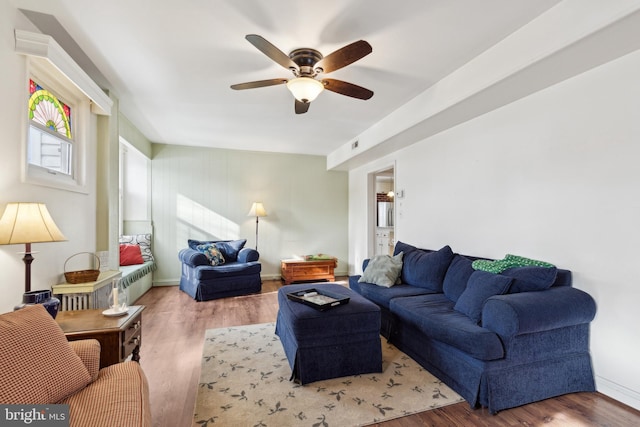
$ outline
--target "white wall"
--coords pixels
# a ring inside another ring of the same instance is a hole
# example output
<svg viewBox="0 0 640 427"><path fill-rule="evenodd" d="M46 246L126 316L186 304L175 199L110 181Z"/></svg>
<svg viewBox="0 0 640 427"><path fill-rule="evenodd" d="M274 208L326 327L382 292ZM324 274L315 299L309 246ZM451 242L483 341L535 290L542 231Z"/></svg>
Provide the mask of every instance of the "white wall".
<svg viewBox="0 0 640 427"><path fill-rule="evenodd" d="M75 193L41 186L25 184L21 182L22 145L26 130L28 89L26 83L26 58L14 52L14 28L36 31L27 20L16 9L13 1L1 1L0 6L0 63L2 67L2 77L0 81L0 92L4 101L0 104L0 127L3 131L0 141L0 211L4 211L7 202L30 201L45 202L54 220L67 238L68 242L34 244L31 249L38 252L32 265L32 289L50 289L51 285L63 282L64 262L68 257L78 252L95 250L96 230L96 198L94 193L88 194ZM0 313L9 311L21 301L24 290L24 265L18 252L24 251L24 245L0 246ZM91 140L87 141L89 161L87 171L94 171L96 167L95 152L96 118L92 116L89 132ZM95 175L88 172L87 183L89 188L96 189Z"/></svg>
<svg viewBox="0 0 640 427"><path fill-rule="evenodd" d="M154 144L152 163L152 217L154 224L154 254L157 258L158 269L154 274L154 284L175 284L179 281L180 265L177 255L179 250L187 246L187 239L228 239L247 238L247 247L255 247L255 218L247 216L253 201L262 201L269 216L260 219L258 243L263 278L280 278L280 260L306 254L325 253L338 257L337 274L347 274L347 214L347 173L327 171L324 157L317 156L263 153Z"/></svg>
<svg viewBox="0 0 640 427"><path fill-rule="evenodd" d="M350 263L358 273L366 251L367 227L358 220L366 216L367 174L385 164L396 161L396 191L405 190L405 198L397 200L396 236L398 240L434 250L448 243L456 252L500 258L509 252L545 260L574 272L574 286L590 293L597 300L598 312L591 330L591 350L599 390L640 410L640 372L636 358L640 350L637 328L640 323L640 271L638 267L640 230L640 52L635 52L432 137L351 172L349 177Z"/></svg>

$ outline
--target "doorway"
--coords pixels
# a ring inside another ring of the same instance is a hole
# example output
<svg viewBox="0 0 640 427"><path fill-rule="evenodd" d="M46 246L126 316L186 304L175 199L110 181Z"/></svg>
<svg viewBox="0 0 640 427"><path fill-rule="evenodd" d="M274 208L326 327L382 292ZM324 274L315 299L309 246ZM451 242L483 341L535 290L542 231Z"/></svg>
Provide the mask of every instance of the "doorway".
<svg viewBox="0 0 640 427"><path fill-rule="evenodd" d="M371 255L393 255L395 244L395 169L392 165L391 167L378 171L373 174L373 193L371 197L373 209L373 221L371 221L371 234L373 245L373 250Z"/></svg>

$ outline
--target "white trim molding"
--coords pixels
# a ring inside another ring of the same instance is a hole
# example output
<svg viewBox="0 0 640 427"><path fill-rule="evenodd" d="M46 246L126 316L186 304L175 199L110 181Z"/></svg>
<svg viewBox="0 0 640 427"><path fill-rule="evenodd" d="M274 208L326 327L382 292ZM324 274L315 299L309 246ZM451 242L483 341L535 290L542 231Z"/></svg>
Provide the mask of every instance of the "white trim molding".
<svg viewBox="0 0 640 427"><path fill-rule="evenodd" d="M603 377L596 375L595 378L597 391L634 408L640 410L640 394L636 391L624 386L611 381Z"/></svg>
<svg viewBox="0 0 640 427"><path fill-rule="evenodd" d="M20 54L36 58L41 58L46 64L41 64L46 67L48 65L54 67L57 72L61 73L91 100L91 111L96 114L103 115L111 115L111 110L113 102L109 97L64 50L52 37L48 35L15 29L15 51Z"/></svg>

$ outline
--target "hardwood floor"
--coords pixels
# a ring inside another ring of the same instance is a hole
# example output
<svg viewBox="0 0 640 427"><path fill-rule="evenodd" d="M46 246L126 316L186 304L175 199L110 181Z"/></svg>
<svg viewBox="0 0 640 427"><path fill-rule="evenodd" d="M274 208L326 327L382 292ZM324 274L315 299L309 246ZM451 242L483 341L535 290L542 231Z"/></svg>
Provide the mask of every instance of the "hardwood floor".
<svg viewBox="0 0 640 427"><path fill-rule="evenodd" d="M174 427L191 426L199 375L204 333L207 329L275 321L277 313L277 289L282 285L278 279L263 282L263 292L259 294L202 302L196 302L176 287L154 287L135 302L146 306L143 316L143 339L140 362L148 378L154 427ZM631 426L640 425L640 412L599 393L577 393L547 400L500 412L496 415L490 415L486 409L471 409L467 403L461 403L382 423L375 425L382 427L455 426Z"/></svg>

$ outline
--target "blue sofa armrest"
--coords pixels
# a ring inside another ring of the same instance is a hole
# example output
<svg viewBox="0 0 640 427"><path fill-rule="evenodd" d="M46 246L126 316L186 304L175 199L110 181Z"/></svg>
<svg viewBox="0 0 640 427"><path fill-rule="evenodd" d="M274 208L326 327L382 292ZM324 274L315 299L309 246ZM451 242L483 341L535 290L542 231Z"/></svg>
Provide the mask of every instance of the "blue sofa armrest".
<svg viewBox="0 0 640 427"><path fill-rule="evenodd" d="M203 265L211 265L207 258L204 254L195 250L188 248L184 248L179 253L179 258L181 262L188 265L192 267Z"/></svg>
<svg viewBox="0 0 640 427"><path fill-rule="evenodd" d="M594 299L587 293L575 288L563 286L535 292L526 292L494 296L487 300L482 311L482 326L504 337L512 337L517 335L550 330L575 325L588 323L595 318L596 306Z"/></svg>
<svg viewBox="0 0 640 427"><path fill-rule="evenodd" d="M238 253L237 261L240 263L254 262L259 260L259 254L255 249L249 248L242 248Z"/></svg>

